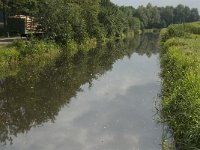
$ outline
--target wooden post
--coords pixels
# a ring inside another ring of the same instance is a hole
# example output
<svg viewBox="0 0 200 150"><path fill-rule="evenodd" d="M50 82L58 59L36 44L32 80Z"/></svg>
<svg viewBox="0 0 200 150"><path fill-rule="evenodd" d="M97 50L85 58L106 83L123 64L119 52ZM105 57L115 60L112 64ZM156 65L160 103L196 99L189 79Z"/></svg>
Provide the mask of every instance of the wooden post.
<svg viewBox="0 0 200 150"><path fill-rule="evenodd" d="M3 2L3 16L4 26L4 30L5 34L4 32L5 36L7 36L7 22L6 9L6 3L5 5L6 1L6 0L1 1Z"/></svg>

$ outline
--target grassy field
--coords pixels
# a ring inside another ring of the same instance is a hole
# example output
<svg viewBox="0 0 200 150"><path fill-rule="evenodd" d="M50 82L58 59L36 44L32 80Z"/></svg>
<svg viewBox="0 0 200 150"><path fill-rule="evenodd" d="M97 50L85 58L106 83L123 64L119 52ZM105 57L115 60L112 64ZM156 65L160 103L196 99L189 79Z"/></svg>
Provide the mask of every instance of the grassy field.
<svg viewBox="0 0 200 150"><path fill-rule="evenodd" d="M162 94L161 111L162 121L169 125L170 128L174 137L176 148L179 150L200 150L200 22L191 23L172 25L167 28L161 31L161 44L163 48L161 55L161 66L162 88Z"/></svg>

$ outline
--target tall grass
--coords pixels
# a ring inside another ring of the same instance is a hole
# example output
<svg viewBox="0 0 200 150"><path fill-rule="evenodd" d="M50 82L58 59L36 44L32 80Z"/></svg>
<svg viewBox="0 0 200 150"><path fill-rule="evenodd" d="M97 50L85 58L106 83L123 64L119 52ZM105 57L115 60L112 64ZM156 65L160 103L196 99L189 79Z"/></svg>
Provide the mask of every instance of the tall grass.
<svg viewBox="0 0 200 150"><path fill-rule="evenodd" d="M50 63L57 58L60 54L60 49L56 44L49 42L34 40L28 41L18 40L13 43L13 44L6 47L1 47L0 50L0 75L1 77L6 76L15 75L21 66L22 66L26 65L30 67L37 66L37 68L41 68Z"/></svg>
<svg viewBox="0 0 200 150"><path fill-rule="evenodd" d="M0 76L4 76L5 74L14 75L18 67L19 59L19 55L20 55L18 51L14 48L8 48L6 47L0 50Z"/></svg>
<svg viewBox="0 0 200 150"><path fill-rule="evenodd" d="M161 55L161 64L162 72L161 70L162 84L162 108L161 112L162 116L162 120L168 124L172 130L174 137L177 149L180 150L196 150L200 149L200 35L199 28L200 30L200 25L199 21L194 23L183 24L177 25L173 25L163 31L162 30L161 41L163 48Z"/></svg>

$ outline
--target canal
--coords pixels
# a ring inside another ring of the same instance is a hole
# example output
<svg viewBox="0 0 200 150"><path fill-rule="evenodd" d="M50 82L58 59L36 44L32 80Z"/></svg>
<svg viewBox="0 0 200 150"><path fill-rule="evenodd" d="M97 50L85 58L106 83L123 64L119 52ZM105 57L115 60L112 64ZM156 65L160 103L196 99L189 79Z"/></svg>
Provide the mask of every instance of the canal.
<svg viewBox="0 0 200 150"><path fill-rule="evenodd" d="M71 59L63 58L54 64L47 67L42 71L38 71L36 67L21 69L16 76L4 78L0 80L0 149L3 150L98 150L161 150L161 140L162 128L156 123L155 119L156 110L154 105L160 90L159 70L160 72L159 60L158 34L148 33L143 35L130 39L113 43L109 43L105 46L91 50L88 54L80 53Z"/></svg>

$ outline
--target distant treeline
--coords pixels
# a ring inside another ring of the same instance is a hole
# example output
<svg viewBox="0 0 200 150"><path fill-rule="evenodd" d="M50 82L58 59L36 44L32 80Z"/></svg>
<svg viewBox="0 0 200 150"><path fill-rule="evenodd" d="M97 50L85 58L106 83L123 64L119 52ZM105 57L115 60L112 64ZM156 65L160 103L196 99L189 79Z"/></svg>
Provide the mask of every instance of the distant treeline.
<svg viewBox="0 0 200 150"><path fill-rule="evenodd" d="M140 6L136 9L132 7L120 7L120 9L130 17L134 17L139 19L139 23L141 28L161 28L166 27L171 24L179 23L188 22L198 21L200 18L199 13L197 8L193 8L191 9L187 6L185 6L181 4L176 7L169 6L163 7L152 6L150 3L145 7L144 6ZM134 19L132 18L128 19L130 20L130 21Z"/></svg>
<svg viewBox="0 0 200 150"><path fill-rule="evenodd" d="M145 7L141 6L136 9L132 7L118 6L113 3L109 0L42 0L16 0L14 1L4 1L5 8L8 15L12 15L21 14L30 15L34 16L38 18L42 28L45 32L47 37L55 40L65 44L69 43L74 42L78 44L84 43L85 40L95 38L93 39L102 40L112 37L120 37L129 31L132 30L138 31L139 29L150 28L160 28L168 26L169 24L195 21L199 20L199 14L196 8L191 9L187 6L179 5L175 8L170 6L165 7L161 7L153 6L149 4ZM3 9L2 1L0 1L1 8Z"/></svg>

